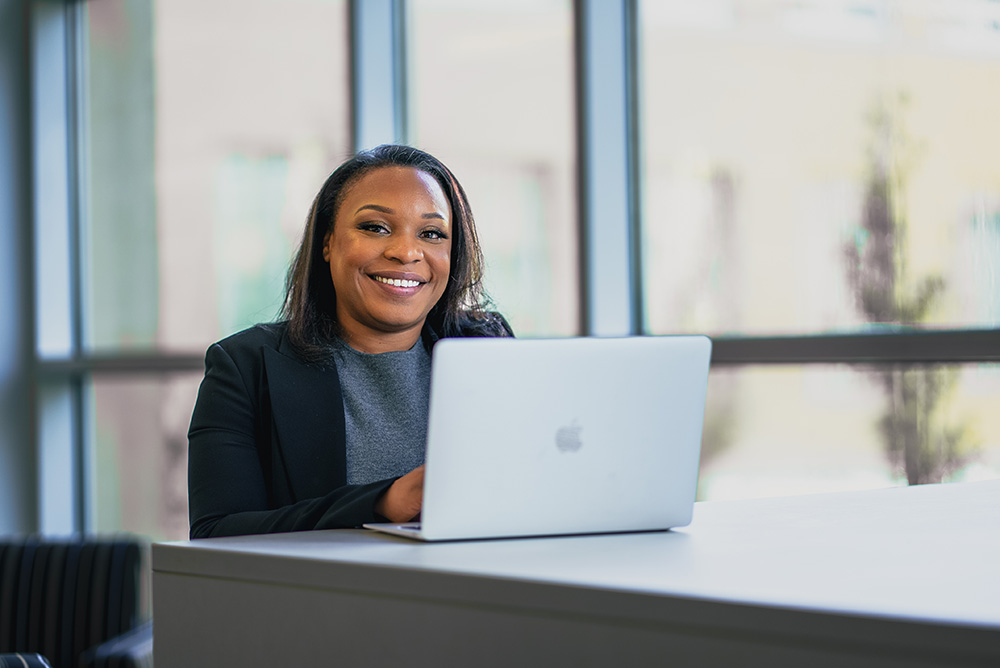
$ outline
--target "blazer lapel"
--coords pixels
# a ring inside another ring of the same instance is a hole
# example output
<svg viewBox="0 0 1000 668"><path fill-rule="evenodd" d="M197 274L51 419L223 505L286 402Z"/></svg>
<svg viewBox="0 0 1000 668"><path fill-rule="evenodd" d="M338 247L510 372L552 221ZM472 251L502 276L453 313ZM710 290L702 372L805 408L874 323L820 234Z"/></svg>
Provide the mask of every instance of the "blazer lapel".
<svg viewBox="0 0 1000 668"><path fill-rule="evenodd" d="M317 368L303 363L295 355L284 336L277 350L265 348L263 352L276 439L274 444L287 471L288 483L296 500L321 497L346 483L345 421L343 403L338 376L334 368Z"/></svg>

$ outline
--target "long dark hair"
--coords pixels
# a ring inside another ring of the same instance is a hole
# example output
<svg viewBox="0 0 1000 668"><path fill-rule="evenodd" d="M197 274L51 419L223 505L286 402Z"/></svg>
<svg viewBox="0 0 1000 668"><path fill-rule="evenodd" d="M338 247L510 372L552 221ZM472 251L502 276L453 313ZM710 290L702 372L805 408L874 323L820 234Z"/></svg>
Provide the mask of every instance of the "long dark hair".
<svg viewBox="0 0 1000 668"><path fill-rule="evenodd" d="M336 296L328 265L322 257L324 241L333 224L346 192L361 177L377 169L390 166L409 167L431 175L438 183L447 197L452 213L452 244L449 280L442 296L429 313L426 322L436 337L467 335L491 336L504 335L510 331L501 317L488 312L489 299L482 285L483 260L472 213L464 190L450 170L436 158L418 149L400 145L382 145L372 149L360 152L339 167L329 176L313 202L301 243L286 278L286 295L281 315L288 323L288 336L299 354L308 362L321 363L330 359L330 344L339 331L336 315Z"/></svg>

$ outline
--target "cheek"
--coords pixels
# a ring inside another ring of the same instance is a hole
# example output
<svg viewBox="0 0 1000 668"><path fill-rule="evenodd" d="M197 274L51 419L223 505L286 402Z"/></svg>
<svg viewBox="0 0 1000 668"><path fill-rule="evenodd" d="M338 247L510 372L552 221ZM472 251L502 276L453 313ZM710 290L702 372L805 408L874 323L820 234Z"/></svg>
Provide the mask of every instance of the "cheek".
<svg viewBox="0 0 1000 668"><path fill-rule="evenodd" d="M450 274L450 250L443 250L434 256L434 269L437 276L443 283L446 283Z"/></svg>
<svg viewBox="0 0 1000 668"><path fill-rule="evenodd" d="M349 240L343 241L333 244L330 251L331 259L329 263L331 267L331 273L335 276L346 276L357 272L370 253L366 255L364 246Z"/></svg>
<svg viewBox="0 0 1000 668"><path fill-rule="evenodd" d="M331 278L335 293L340 293L345 291L350 291L352 282L352 276L355 272L352 270L352 266L348 258L346 258L339 254L335 254L329 264Z"/></svg>

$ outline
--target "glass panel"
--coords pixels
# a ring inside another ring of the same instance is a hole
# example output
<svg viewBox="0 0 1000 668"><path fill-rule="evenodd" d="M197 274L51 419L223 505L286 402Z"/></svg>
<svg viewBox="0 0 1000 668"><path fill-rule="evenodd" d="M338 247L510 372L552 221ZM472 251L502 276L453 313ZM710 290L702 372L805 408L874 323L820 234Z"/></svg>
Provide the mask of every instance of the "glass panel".
<svg viewBox="0 0 1000 668"><path fill-rule="evenodd" d="M1000 396L1000 364L855 368L843 365L716 367L710 374L698 498L714 500L853 490L907 484L908 479L923 482L962 481L1000 478L1000 414L994 409Z"/></svg>
<svg viewBox="0 0 1000 668"><path fill-rule="evenodd" d="M192 0L91 0L85 4L88 66L86 119L88 227L84 242L86 338L90 350L109 351L128 349L203 350L209 342L254 323L273 319L281 305L285 270L300 235L311 200L329 171L349 154L346 2L342 0L274 0L197 2Z"/></svg>
<svg viewBox="0 0 1000 668"><path fill-rule="evenodd" d="M699 487L701 501L854 490L907 484L907 473L926 482L1000 479L1000 415L993 409L1000 398L1000 365L979 365L851 368L843 365L716 367L710 375ZM104 532L127 530L161 540L186 539L188 528L186 479L188 426L202 373L186 373L161 376L99 376L91 383L94 466L95 529Z"/></svg>
<svg viewBox="0 0 1000 668"><path fill-rule="evenodd" d="M187 432L202 372L156 375L107 375L94 378L89 388L91 412L89 423L92 443L93 473L91 492L94 528L99 532L127 531L147 536L154 540L179 540L188 538L187 485Z"/></svg>
<svg viewBox="0 0 1000 668"><path fill-rule="evenodd" d="M412 129L416 145L433 153L451 167L467 191L476 217L487 265L486 286L519 335L567 335L578 331L578 302L574 130L573 20L571 3L565 0L491 0L467 4L450 0L413 0L409 5L412 22Z"/></svg>
<svg viewBox="0 0 1000 668"><path fill-rule="evenodd" d="M1000 319L1000 123L1000 5L988 0L911 2L906 0L730 0L692 3L681 0L641 1L641 76L644 166L644 288L648 331L758 334L858 330L879 322L931 327L996 327Z"/></svg>

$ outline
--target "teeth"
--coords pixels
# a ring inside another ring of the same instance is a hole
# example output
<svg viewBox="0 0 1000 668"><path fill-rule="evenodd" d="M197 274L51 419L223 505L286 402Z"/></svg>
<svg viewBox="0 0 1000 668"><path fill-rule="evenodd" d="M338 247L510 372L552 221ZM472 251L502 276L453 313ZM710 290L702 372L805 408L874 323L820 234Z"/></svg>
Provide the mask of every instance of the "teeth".
<svg viewBox="0 0 1000 668"><path fill-rule="evenodd" d="M400 279L392 279L379 276L375 276L375 280L390 285L397 287L416 287L421 284L419 281Z"/></svg>

